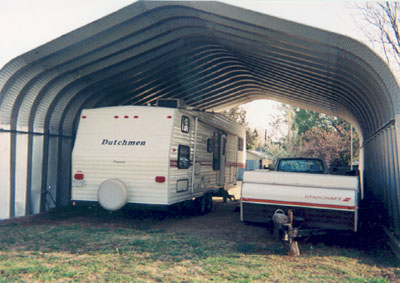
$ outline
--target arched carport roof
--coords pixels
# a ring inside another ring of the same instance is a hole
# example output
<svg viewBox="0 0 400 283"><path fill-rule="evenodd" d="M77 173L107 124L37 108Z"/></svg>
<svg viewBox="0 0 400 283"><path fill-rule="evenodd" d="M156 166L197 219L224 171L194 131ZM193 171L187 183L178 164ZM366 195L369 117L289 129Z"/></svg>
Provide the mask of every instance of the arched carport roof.
<svg viewBox="0 0 400 283"><path fill-rule="evenodd" d="M268 16L218 3L202 2L138 2L117 12L70 33L18 57L5 66L1 73L0 123L15 129L26 128L32 131L41 131L48 127L53 134L61 133L68 135L73 134L73 121L81 108L126 104L146 104L162 97L179 97L196 108L217 110L259 98L268 98L282 101L342 117L358 125L364 136L369 136L386 123L390 122L400 110L397 84L385 64L366 47L350 38Z"/></svg>
<svg viewBox="0 0 400 283"><path fill-rule="evenodd" d="M74 136L78 115L83 108L133 104L144 105L160 98L180 98L193 107L208 110L218 110L260 98L274 99L306 108L339 116L353 123L362 134L364 140L363 149L368 152L366 172L371 172L365 183L387 207L391 229L400 235L399 218L399 127L397 122L400 112L399 88L387 65L366 46L350 38L288 21L215 2L149 2L136 3L17 57L0 70L0 141L7 156L0 161L0 176L5 182L1 194L9 196L7 208L11 217L35 212L35 195L48 188L57 187L57 203L68 199L69 182L60 181L69 178L71 142L67 139ZM9 213L0 207L0 216Z"/></svg>

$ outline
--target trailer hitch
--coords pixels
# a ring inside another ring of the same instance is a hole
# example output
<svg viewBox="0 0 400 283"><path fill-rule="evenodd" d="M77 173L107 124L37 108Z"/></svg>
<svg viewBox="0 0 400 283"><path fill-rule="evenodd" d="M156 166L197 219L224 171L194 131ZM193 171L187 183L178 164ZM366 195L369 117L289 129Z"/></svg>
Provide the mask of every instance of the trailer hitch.
<svg viewBox="0 0 400 283"><path fill-rule="evenodd" d="M297 237L298 229L294 228L294 222L293 211L291 210L288 211L288 215L281 209L277 209L274 213L272 218L273 226L270 228L273 228L273 234L277 235L280 239L284 241L289 243L289 247L290 255L295 256L301 255L298 247L298 243L296 239Z"/></svg>
<svg viewBox="0 0 400 283"><path fill-rule="evenodd" d="M298 222L298 220L303 220L299 222L304 222L304 219L300 218L295 220L294 215L292 210L288 210L288 219L286 223L282 224L279 232L280 238L284 241L289 243L289 247L290 255L295 256L300 255L300 252L297 239L300 238L325 235L331 231L330 229L316 228L297 226L295 228L295 222Z"/></svg>
<svg viewBox="0 0 400 283"><path fill-rule="evenodd" d="M300 255L300 251L298 246L298 242L296 239L298 236L298 229L294 228L294 222L293 211L290 209L288 212L288 223L283 224L283 240L289 243L289 252L291 256L298 256Z"/></svg>

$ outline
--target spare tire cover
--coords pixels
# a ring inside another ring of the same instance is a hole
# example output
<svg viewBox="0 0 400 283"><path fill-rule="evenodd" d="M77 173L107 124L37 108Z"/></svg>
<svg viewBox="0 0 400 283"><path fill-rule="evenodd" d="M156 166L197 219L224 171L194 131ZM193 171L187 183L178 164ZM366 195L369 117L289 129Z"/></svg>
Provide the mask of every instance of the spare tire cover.
<svg viewBox="0 0 400 283"><path fill-rule="evenodd" d="M97 197L100 204L103 208L107 210L114 211L119 209L123 207L126 203L128 199L128 191L126 185L121 181L117 179L108 179L100 184L98 191Z"/></svg>

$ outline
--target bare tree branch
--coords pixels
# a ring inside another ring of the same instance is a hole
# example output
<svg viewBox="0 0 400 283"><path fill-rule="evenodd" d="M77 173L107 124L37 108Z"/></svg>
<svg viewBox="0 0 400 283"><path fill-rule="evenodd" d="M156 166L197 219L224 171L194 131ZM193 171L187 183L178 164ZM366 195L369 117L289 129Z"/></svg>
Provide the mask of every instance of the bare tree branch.
<svg viewBox="0 0 400 283"><path fill-rule="evenodd" d="M399 2L386 1L388 2L366 2L362 4L354 4L364 18L367 25L361 27L361 29L374 46L379 45L385 58L390 65L398 70L400 67L400 35L399 24L400 6Z"/></svg>

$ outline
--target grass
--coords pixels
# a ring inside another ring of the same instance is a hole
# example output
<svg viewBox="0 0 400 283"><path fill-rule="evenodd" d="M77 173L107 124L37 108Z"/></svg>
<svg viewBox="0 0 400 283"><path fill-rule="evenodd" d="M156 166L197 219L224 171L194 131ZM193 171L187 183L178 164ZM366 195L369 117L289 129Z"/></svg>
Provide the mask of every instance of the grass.
<svg viewBox="0 0 400 283"><path fill-rule="evenodd" d="M168 230L156 221L152 224L152 219L126 219L115 226L113 218L106 215L101 218L92 215L80 221L76 218L67 219L54 217L26 223L16 223L0 226L0 282L154 282L202 282L206 281L227 282L385 282L400 282L400 267L386 250L376 251L372 255L364 250L326 245L322 243L302 243L302 256L293 258L286 255L285 246L276 239L267 239L263 241L245 242L216 235L208 236L183 229ZM168 219L172 224L180 219Z"/></svg>

